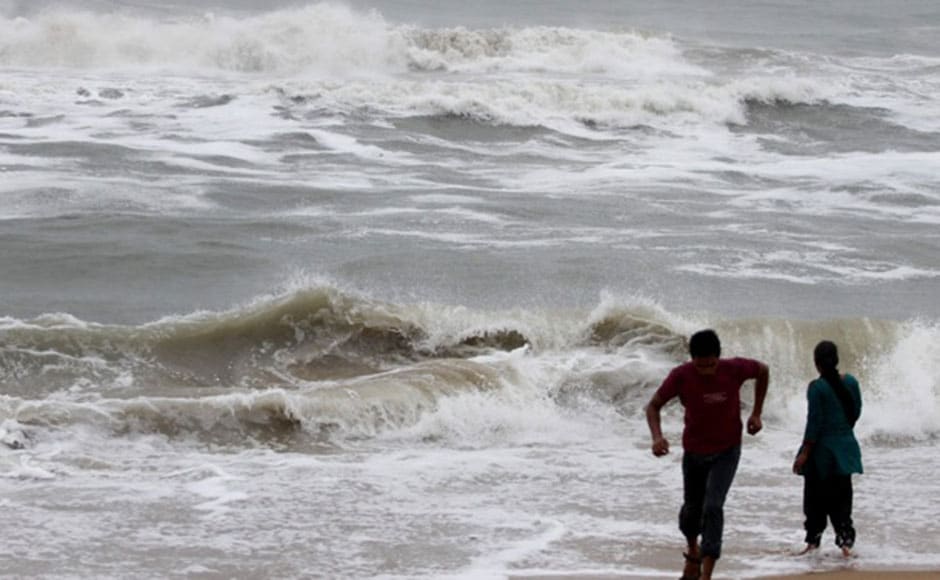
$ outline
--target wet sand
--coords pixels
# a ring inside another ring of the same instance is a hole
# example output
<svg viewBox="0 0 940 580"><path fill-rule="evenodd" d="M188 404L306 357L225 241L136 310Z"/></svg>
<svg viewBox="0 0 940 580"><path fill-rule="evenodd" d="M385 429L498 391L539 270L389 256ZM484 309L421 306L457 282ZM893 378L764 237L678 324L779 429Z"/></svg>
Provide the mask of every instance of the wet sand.
<svg viewBox="0 0 940 580"><path fill-rule="evenodd" d="M821 580L874 580L878 579L891 580L940 580L940 571L902 571L882 570L852 571L832 571L791 575L771 576L761 577L761 580L796 580L800 579Z"/></svg>
<svg viewBox="0 0 940 580"><path fill-rule="evenodd" d="M740 575L734 574L726 575L717 570L713 580L751 579L756 580L940 580L940 570L934 571L871 570L860 571L856 570L842 570L840 571L823 571L785 575L763 576ZM626 580L659 579L665 577L660 575L652 576L629 574L607 574L595 575L558 573L532 576L527 575L509 576L513 580Z"/></svg>

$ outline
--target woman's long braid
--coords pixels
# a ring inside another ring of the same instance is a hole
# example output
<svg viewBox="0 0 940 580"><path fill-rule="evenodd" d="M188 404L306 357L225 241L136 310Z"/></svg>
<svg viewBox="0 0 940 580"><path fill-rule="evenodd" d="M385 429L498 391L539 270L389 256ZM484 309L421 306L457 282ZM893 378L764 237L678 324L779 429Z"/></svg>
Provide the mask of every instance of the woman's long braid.
<svg viewBox="0 0 940 580"><path fill-rule="evenodd" d="M833 389L840 401L850 426L854 427L858 417L857 407L848 389L843 382L837 368L839 362L837 346L832 341L821 341L814 350L814 359L819 368L821 376Z"/></svg>

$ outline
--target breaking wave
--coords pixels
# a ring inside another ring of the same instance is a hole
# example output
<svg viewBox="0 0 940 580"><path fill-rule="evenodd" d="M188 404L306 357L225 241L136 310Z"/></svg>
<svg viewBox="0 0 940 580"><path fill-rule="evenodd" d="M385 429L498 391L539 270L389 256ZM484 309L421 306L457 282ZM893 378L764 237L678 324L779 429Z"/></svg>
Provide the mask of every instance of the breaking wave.
<svg viewBox="0 0 940 580"><path fill-rule="evenodd" d="M0 319L0 418L5 422L1 440L11 449L29 444L30 433L38 429L67 429L90 425L118 434L145 432L238 445L246 441L285 442L373 437L387 432L413 432L417 424L445 431L460 408L477 418L470 422L483 430L492 428L492 416L523 418L536 407L564 414L602 409L634 419L642 418L642 406L670 367L686 358L686 336L698 326L714 326L722 337L726 353L758 358L771 364L773 385L767 407L768 423L799 424L805 411L805 383L815 375L808 354L819 339L833 339L843 348L843 369L858 375L865 391L866 409L858 430L871 440L892 441L936 435L940 429L940 382L936 380L940 329L930 321L895 322L864 319L820 321L758 319L709 321L668 312L650 301L605 297L592 312L479 312L460 307L387 303L325 285L261 298L248 305L223 312L200 312L135 326L100 325L63 314L45 315L32 320ZM436 435L419 429L422 438Z"/></svg>

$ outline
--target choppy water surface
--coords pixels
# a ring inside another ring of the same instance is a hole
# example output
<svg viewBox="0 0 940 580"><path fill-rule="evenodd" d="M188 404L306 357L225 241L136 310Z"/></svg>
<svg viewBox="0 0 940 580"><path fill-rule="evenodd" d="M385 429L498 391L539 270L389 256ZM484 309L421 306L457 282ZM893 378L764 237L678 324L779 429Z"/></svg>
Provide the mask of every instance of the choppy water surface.
<svg viewBox="0 0 940 580"><path fill-rule="evenodd" d="M801 540L800 483L788 470L801 433L812 346L825 337L840 343L844 369L860 377L866 404L859 426L867 472L855 482L860 566L938 567L934 474L937 470L940 236L937 7L908 2L887 14L875 3L799 7L783 2L718 7L585 3L577 13L559 3L493 5L405 2L258 6L246 1L227 6L94 3L80 6L0 2L0 485L7 528L18 530L0 548L4 571L18 576L487 578L569 572L670 576L681 542L674 523L682 491L677 454L658 461L650 455L642 406L671 366L684 359L686 335L707 325L720 331L728 354L759 357L773 368L764 434L748 439L729 507L724 570L737 577L840 566L833 550L807 561L783 556ZM678 444L681 415L671 407L665 429Z"/></svg>

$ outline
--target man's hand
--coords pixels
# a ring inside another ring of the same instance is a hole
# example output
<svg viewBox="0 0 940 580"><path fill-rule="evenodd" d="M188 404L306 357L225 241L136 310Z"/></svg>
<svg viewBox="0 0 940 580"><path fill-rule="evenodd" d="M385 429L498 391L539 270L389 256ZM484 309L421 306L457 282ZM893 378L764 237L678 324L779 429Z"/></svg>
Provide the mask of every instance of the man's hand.
<svg viewBox="0 0 940 580"><path fill-rule="evenodd" d="M762 422L760 416L752 414L749 418L747 422L747 430L750 435L754 435L762 430Z"/></svg>
<svg viewBox="0 0 940 580"><path fill-rule="evenodd" d="M663 437L659 437L654 439L652 445L652 452L655 456L660 457L665 455L669 453L669 444L667 440Z"/></svg>

